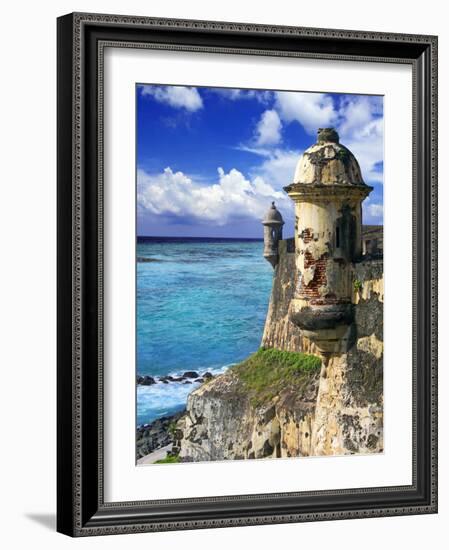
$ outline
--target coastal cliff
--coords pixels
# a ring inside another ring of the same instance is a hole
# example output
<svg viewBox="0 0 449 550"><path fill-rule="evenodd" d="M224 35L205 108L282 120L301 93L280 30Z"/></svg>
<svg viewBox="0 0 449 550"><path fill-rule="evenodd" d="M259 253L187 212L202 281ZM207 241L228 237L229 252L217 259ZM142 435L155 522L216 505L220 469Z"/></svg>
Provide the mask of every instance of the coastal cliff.
<svg viewBox="0 0 449 550"><path fill-rule="evenodd" d="M186 415L177 424L177 438L174 449L183 461L194 461L278 457L304 456L310 454L311 428L317 396L321 362L318 358L298 353L286 352L270 349L261 349L244 362L231 368L224 374L204 384L189 395Z"/></svg>
<svg viewBox="0 0 449 550"><path fill-rule="evenodd" d="M207 382L189 395L185 416L178 421L173 450L184 461L196 461L374 453L383 452L383 262L381 258L367 258L353 265L353 289L354 321L351 346L344 353L323 353L317 346L302 335L297 327L289 321L288 312L295 282L291 280L295 258L288 241L281 241L279 249L279 261L275 272L269 308L260 350L244 362L231 368L225 373Z"/></svg>

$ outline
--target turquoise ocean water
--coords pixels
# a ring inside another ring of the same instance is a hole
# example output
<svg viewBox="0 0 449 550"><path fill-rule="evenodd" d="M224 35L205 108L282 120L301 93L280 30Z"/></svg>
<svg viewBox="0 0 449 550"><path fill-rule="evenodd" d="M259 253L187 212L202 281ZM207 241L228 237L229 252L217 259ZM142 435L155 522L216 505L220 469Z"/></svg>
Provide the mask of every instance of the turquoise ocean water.
<svg viewBox="0 0 449 550"><path fill-rule="evenodd" d="M272 281L272 268L262 257L263 241L225 239L138 238L137 249L137 374L157 377L165 375L179 375L188 370L217 373L222 372L230 365L244 359L260 346ZM175 382L167 384L159 383L149 386L137 386L137 425L142 424L184 408L188 394L198 385Z"/></svg>

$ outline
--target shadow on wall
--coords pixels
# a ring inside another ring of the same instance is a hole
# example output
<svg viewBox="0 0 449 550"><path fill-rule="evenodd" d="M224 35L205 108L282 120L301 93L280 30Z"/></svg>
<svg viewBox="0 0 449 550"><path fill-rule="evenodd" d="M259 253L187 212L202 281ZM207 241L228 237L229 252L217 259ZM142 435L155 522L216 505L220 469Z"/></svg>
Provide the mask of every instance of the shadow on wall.
<svg viewBox="0 0 449 550"><path fill-rule="evenodd" d="M47 513L49 514L41 513L28 513L24 515L28 519L52 531L56 531L56 513Z"/></svg>

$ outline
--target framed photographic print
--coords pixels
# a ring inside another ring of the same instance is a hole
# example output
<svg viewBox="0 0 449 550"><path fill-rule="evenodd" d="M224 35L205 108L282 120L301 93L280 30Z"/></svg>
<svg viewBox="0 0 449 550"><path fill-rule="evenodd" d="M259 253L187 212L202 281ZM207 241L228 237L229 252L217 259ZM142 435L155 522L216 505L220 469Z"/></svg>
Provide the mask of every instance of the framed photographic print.
<svg viewBox="0 0 449 550"><path fill-rule="evenodd" d="M437 512L436 217L437 183L437 37L77 13L58 18L58 531L78 536L426 513Z"/></svg>

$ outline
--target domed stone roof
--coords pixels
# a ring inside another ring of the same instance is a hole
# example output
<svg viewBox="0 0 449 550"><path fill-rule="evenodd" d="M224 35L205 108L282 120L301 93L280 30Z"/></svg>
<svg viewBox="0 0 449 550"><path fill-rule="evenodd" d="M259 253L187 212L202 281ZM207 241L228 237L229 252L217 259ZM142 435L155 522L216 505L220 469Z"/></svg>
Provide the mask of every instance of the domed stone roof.
<svg viewBox="0 0 449 550"><path fill-rule="evenodd" d="M339 136L334 128L318 128L317 142L306 150L298 162L295 172L293 183L304 184L339 185L365 185L358 162L353 154L343 145L339 143Z"/></svg>
<svg viewBox="0 0 449 550"><path fill-rule="evenodd" d="M275 205L275 202L273 201L271 206L267 212L266 213L263 220L262 219L262 224L266 225L279 224L283 225L284 221L281 214Z"/></svg>

